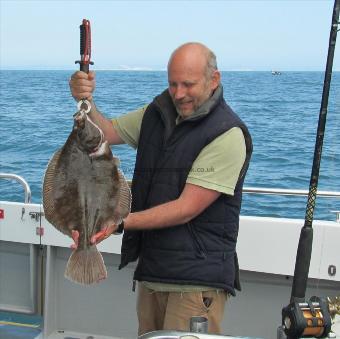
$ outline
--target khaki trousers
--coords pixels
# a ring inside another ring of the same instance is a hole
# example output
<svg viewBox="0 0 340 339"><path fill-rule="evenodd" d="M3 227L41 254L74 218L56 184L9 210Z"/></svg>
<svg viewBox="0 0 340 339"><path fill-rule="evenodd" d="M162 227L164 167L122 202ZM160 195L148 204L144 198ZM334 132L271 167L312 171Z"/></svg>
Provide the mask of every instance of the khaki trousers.
<svg viewBox="0 0 340 339"><path fill-rule="evenodd" d="M139 324L138 335L157 330L175 330L190 331L190 318L193 316L205 316L208 320L208 333L213 334L221 334L221 322L223 317L225 304L227 297L227 293L215 290L200 292L157 292L147 288L139 282L138 286L137 313Z"/></svg>

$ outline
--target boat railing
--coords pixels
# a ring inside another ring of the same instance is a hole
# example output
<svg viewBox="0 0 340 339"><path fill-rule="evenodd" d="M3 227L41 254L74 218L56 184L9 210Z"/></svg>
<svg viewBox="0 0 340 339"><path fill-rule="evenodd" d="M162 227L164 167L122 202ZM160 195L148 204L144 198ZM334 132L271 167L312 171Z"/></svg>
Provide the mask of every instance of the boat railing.
<svg viewBox="0 0 340 339"><path fill-rule="evenodd" d="M31 201L31 190L29 185L26 180L22 177L18 175L9 173L0 173L0 179L4 179L15 180L21 184L23 186L24 190L24 202L26 203L30 203Z"/></svg>
<svg viewBox="0 0 340 339"><path fill-rule="evenodd" d="M243 193L259 194L276 195L302 196L308 196L309 192L308 190L292 189L267 188L251 187L244 187L243 189ZM334 198L340 198L340 192L334 191L317 191L317 195L321 197Z"/></svg>
<svg viewBox="0 0 340 339"><path fill-rule="evenodd" d="M243 193L251 194L268 195L293 196L308 196L309 192L308 190L294 189L282 189L278 188L258 187L243 187ZM15 180L23 186L24 190L24 203L31 203L31 190L29 185L24 178L18 175L9 173L0 173L0 179L10 179ZM321 191L317 191L317 196L325 198L340 198L340 192L334 191L325 191L319 190ZM340 223L340 211L330 211L336 214L336 221ZM131 181L128 181L128 183L131 188Z"/></svg>
<svg viewBox="0 0 340 339"><path fill-rule="evenodd" d="M267 188L251 187L244 187L243 189L243 193L253 194L266 195L270 195L291 196L308 196L309 192L308 190L292 189ZM325 198L340 198L340 192L334 191L325 191L319 190L321 191L317 191L317 196ZM340 223L340 210L333 210L329 211L336 214L336 222Z"/></svg>

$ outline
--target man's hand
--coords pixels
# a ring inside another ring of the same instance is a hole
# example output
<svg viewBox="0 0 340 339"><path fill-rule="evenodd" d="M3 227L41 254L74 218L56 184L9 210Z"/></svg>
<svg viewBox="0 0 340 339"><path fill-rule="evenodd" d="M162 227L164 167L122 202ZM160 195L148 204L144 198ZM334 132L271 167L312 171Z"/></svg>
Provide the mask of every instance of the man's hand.
<svg viewBox="0 0 340 339"><path fill-rule="evenodd" d="M91 237L90 242L91 240L91 244L97 244L106 239L114 232L116 231L118 226L114 224L111 225L100 231Z"/></svg>
<svg viewBox="0 0 340 339"><path fill-rule="evenodd" d="M113 224L93 235L90 240L91 244L96 245L100 243L102 241L108 238L111 234L117 230L118 226L114 224ZM71 246L70 245L71 249L75 250L78 248L79 238L79 231L73 230L72 231L71 236L74 242Z"/></svg>
<svg viewBox="0 0 340 339"><path fill-rule="evenodd" d="M69 84L72 96L74 97L74 99L78 101L82 99L92 100L92 95L95 89L95 73L91 70L87 75L87 73L80 71L76 71L71 77L69 81Z"/></svg>
<svg viewBox="0 0 340 339"><path fill-rule="evenodd" d="M74 242L71 246L70 245L71 249L76 250L78 246L79 238L79 232L75 230L72 230L71 236Z"/></svg>

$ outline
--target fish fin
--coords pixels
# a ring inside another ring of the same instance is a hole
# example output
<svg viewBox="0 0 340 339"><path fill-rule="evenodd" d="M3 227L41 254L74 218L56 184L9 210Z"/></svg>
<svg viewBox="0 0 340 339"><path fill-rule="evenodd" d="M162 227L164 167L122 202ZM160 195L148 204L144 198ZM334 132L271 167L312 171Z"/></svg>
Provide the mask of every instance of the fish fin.
<svg viewBox="0 0 340 339"><path fill-rule="evenodd" d="M69 259L66 267L64 276L69 280L76 283L83 285L89 285L100 281L107 278L107 272L102 255L97 249L98 248L94 245L86 249L78 249L74 251L71 255Z"/></svg>
<svg viewBox="0 0 340 339"><path fill-rule="evenodd" d="M118 213L121 217L122 219L126 217L130 212L131 208L131 200L132 200L131 196L131 192L128 184L123 174L120 170L118 170L119 180L119 194Z"/></svg>
<svg viewBox="0 0 340 339"><path fill-rule="evenodd" d="M56 168L59 162L60 155L62 150L61 149L55 152L53 156L49 162L44 176L43 187L43 206L46 219L55 227L62 232L65 233L65 230L60 226L58 226L57 221L55 207L54 191L55 183Z"/></svg>

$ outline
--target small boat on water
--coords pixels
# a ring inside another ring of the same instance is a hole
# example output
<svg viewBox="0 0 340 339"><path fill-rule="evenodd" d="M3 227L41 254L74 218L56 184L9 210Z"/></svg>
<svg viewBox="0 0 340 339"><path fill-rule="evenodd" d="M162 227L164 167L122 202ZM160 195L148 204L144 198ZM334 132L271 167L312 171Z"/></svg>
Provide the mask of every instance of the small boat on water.
<svg viewBox="0 0 340 339"><path fill-rule="evenodd" d="M281 75L281 72L280 71L272 70L271 73L273 75Z"/></svg>

